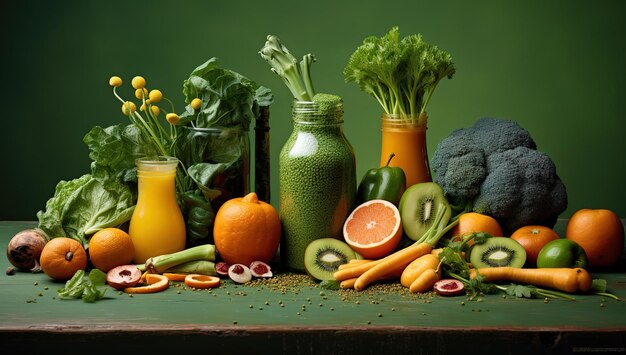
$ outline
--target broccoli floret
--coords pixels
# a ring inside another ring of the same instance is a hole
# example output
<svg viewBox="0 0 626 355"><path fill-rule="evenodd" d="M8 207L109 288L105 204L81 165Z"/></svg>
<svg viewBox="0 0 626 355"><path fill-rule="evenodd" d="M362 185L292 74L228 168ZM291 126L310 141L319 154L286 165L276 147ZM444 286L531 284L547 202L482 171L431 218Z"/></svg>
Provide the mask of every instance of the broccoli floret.
<svg viewBox="0 0 626 355"><path fill-rule="evenodd" d="M464 210L486 214L495 218L501 225L505 233L509 234L523 226L533 224L543 225L553 228L558 217L567 207L567 193L563 183L557 174L555 165L548 155L537 150L536 144L528 132L511 120L492 118L480 118L473 126L456 130L438 144L432 158L431 164L436 182L441 186L451 204L458 213Z"/></svg>

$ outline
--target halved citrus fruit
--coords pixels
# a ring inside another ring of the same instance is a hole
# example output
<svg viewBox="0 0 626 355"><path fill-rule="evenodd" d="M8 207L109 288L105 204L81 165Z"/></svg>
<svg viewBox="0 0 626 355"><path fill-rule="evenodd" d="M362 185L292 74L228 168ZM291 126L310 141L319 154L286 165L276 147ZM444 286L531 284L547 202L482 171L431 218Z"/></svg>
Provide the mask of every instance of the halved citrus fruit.
<svg viewBox="0 0 626 355"><path fill-rule="evenodd" d="M396 248L401 240L402 232L401 220L398 208L390 202L385 200L376 199L364 202L355 208L351 213L344 224L343 231L344 238L348 245L363 257L370 259L378 259L386 256L392 253Z"/></svg>

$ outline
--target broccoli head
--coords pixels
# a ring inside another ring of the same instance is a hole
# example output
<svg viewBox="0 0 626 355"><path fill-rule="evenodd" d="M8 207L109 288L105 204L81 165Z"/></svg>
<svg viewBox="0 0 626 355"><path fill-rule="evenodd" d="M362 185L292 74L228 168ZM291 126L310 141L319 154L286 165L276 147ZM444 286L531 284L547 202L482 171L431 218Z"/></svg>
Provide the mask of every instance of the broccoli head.
<svg viewBox="0 0 626 355"><path fill-rule="evenodd" d="M555 165L548 155L538 150L534 141L528 132L511 120L492 118L480 118L473 126L455 130L438 144L432 157L431 164L436 182L441 186L451 204L457 211L472 211L489 215L497 219L505 233L509 234L522 226L534 224L547 226L553 229L559 215L567 208L567 193L563 183L557 174Z"/></svg>

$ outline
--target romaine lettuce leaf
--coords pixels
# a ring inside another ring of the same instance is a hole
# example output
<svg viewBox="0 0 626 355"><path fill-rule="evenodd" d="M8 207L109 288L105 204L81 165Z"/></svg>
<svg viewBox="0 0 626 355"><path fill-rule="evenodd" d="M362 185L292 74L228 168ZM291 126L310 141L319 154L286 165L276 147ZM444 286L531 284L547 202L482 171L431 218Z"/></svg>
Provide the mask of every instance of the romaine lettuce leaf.
<svg viewBox="0 0 626 355"><path fill-rule="evenodd" d="M68 237L78 240L87 250L89 238L99 230L110 227L118 227L131 219L135 204L130 188L126 185L115 180L110 181L105 185L90 174L85 174L79 178L69 181L60 181L56 187L55 194L46 204L46 209L38 212L39 227L51 237Z"/></svg>

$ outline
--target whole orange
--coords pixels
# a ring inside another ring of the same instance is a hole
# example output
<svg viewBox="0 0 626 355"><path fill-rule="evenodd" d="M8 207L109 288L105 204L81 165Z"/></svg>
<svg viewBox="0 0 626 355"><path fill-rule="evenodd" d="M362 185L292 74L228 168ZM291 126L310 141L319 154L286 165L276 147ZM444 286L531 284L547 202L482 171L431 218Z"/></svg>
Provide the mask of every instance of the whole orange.
<svg viewBox="0 0 626 355"><path fill-rule="evenodd" d="M575 241L585 250L590 268L601 268L613 266L618 262L622 254L624 246L624 227L620 219L613 211L606 209L580 209L573 214L568 221L565 234L565 238Z"/></svg>
<svg viewBox="0 0 626 355"><path fill-rule="evenodd" d="M248 266L253 261L262 261L268 264L276 254L281 236L281 224L279 216L274 207L263 201L258 200L256 193L252 192L243 197L233 198L227 201L221 206L216 214L214 222L214 243L219 257L229 264L240 263Z"/></svg>
<svg viewBox="0 0 626 355"><path fill-rule="evenodd" d="M72 238L64 237L57 237L50 240L43 248L40 258L40 262L43 272L50 277L56 280L63 281L67 281L79 270L85 270L87 263L87 254L81 243Z"/></svg>
<svg viewBox="0 0 626 355"><path fill-rule="evenodd" d="M461 215L458 220L458 224L452 229L451 234L453 236L459 236L472 233L480 232L484 232L496 237L502 237L503 233L502 228L495 218L491 217L491 216L475 212L469 212Z"/></svg>
<svg viewBox="0 0 626 355"><path fill-rule="evenodd" d="M94 266L105 273L115 267L131 263L134 257L134 246L131 237L123 230L116 228L105 228L95 233L90 239L88 248L90 260Z"/></svg>
<svg viewBox="0 0 626 355"><path fill-rule="evenodd" d="M552 229L546 226L534 225L530 225L521 227L514 231L510 237L520 243L525 250L527 255L526 262L526 266L536 266L537 256L544 245L553 240L560 239L559 235Z"/></svg>

